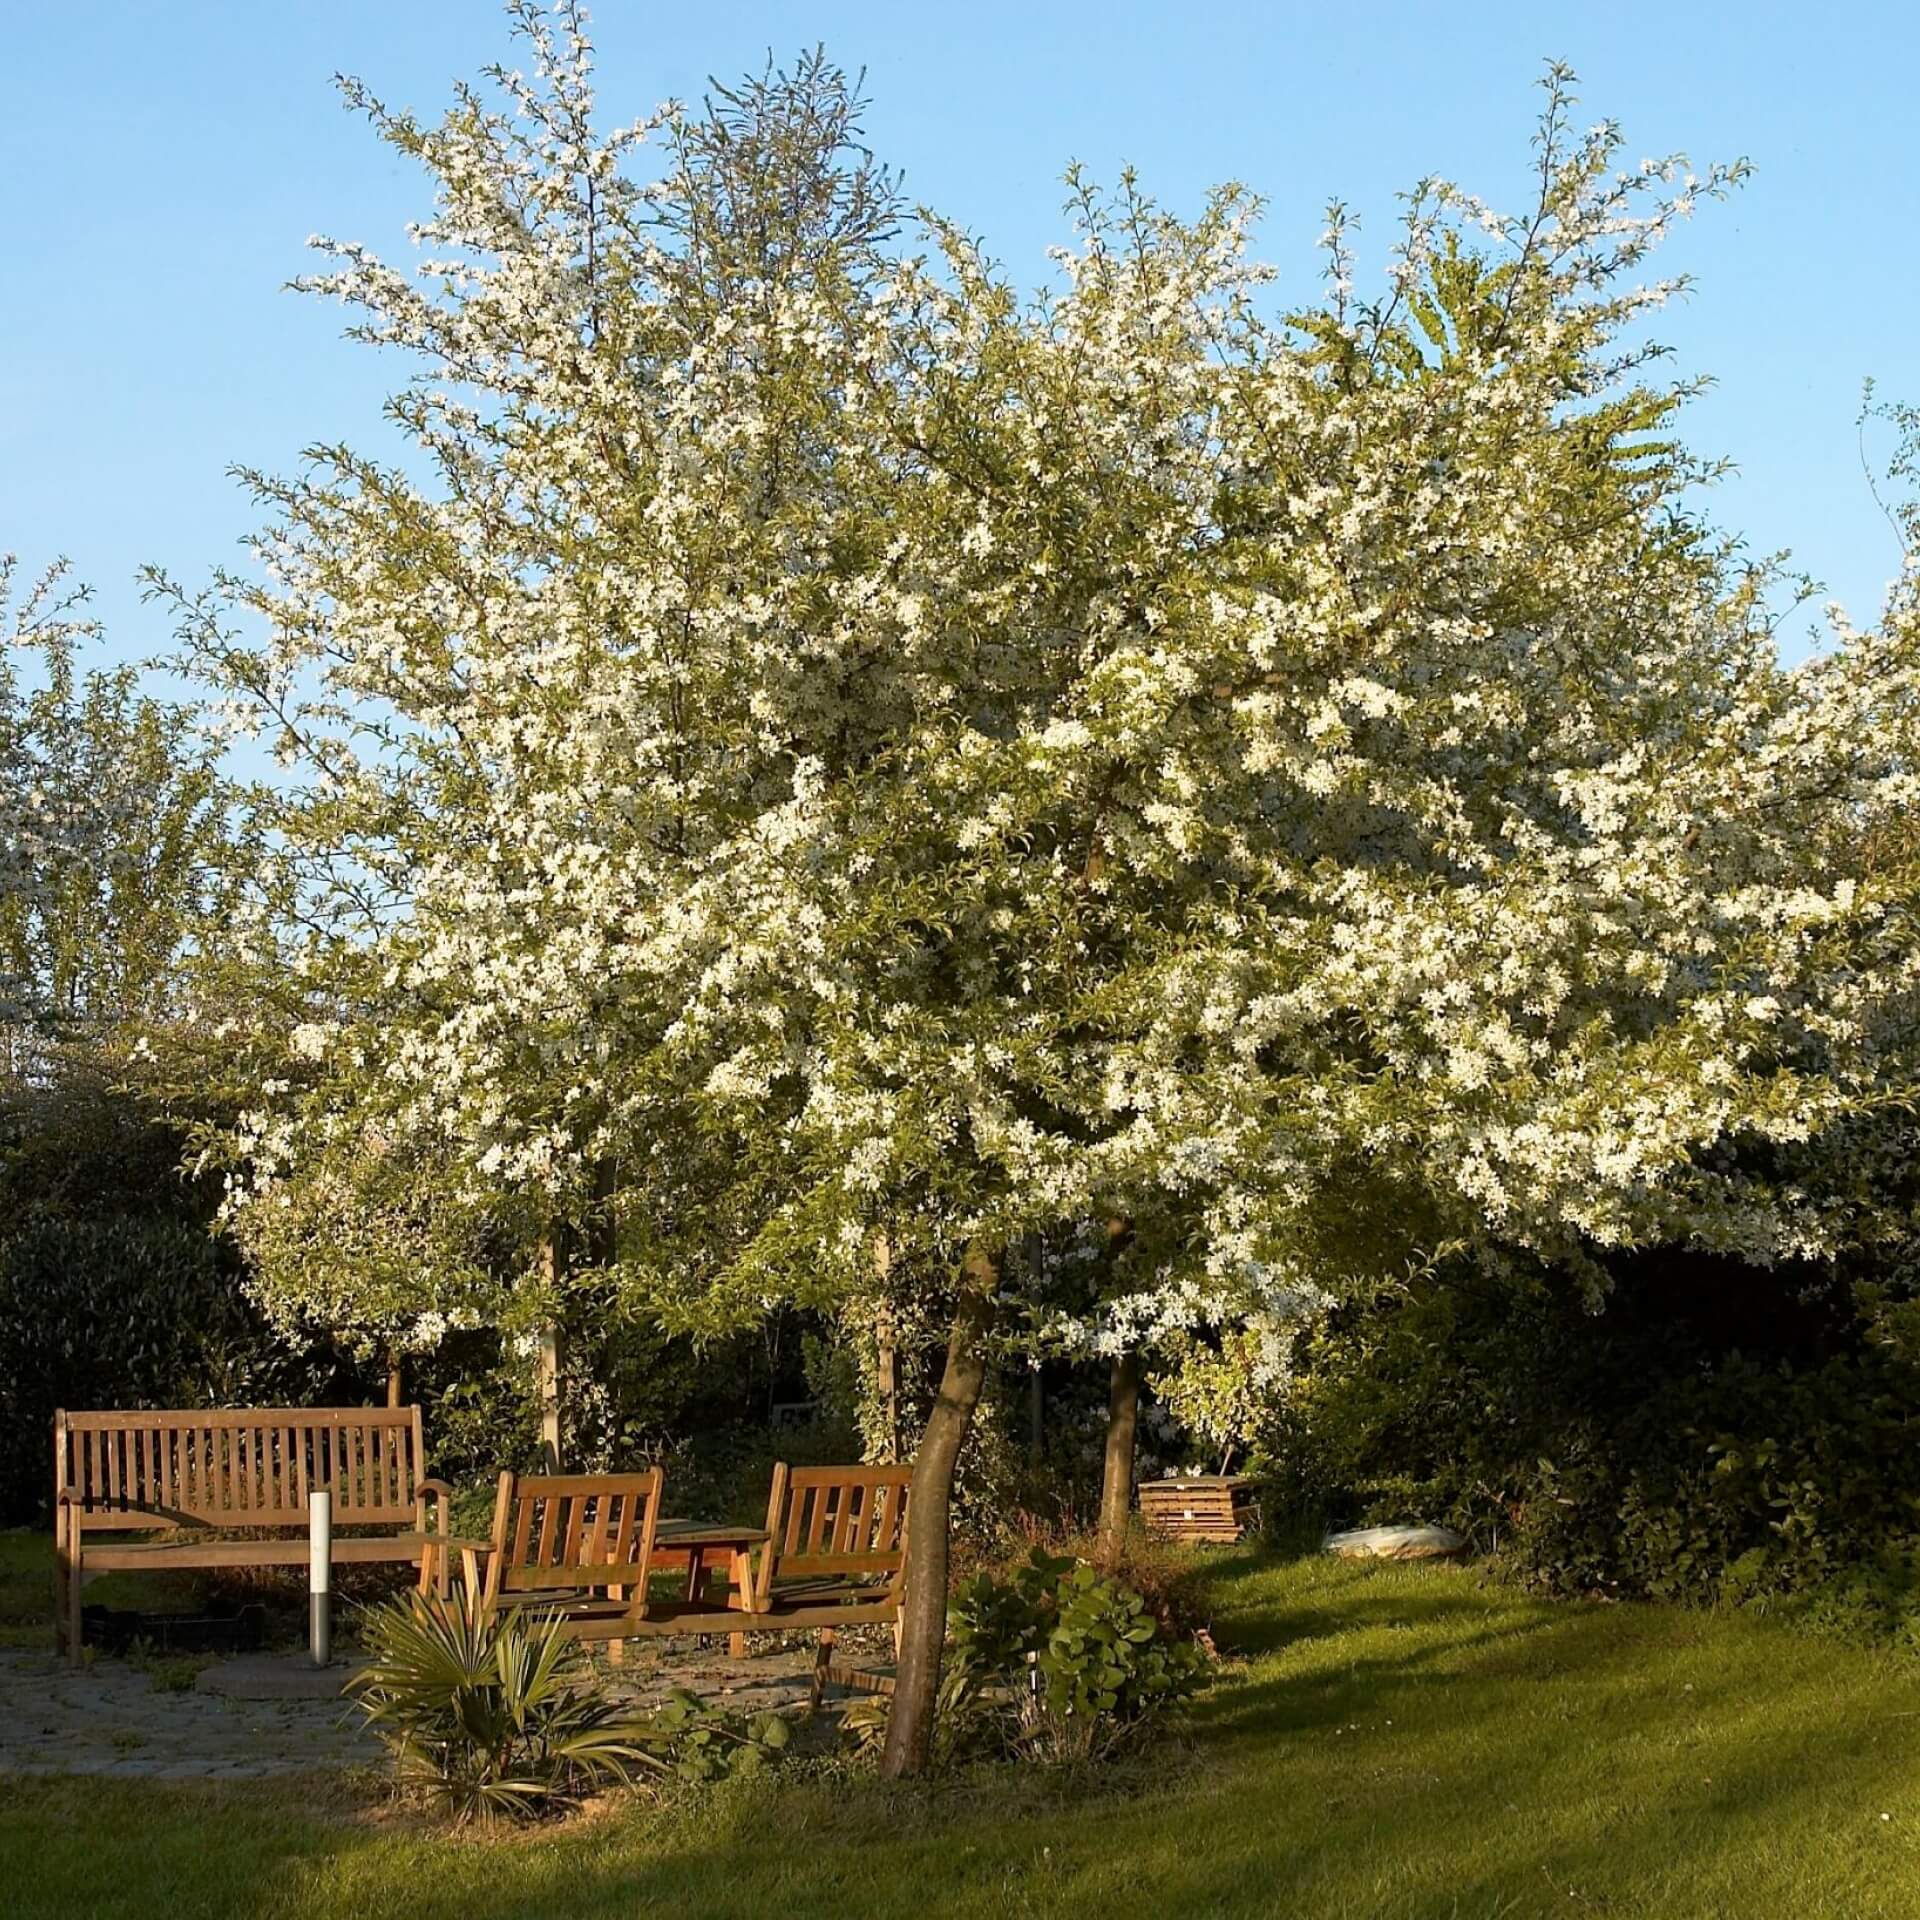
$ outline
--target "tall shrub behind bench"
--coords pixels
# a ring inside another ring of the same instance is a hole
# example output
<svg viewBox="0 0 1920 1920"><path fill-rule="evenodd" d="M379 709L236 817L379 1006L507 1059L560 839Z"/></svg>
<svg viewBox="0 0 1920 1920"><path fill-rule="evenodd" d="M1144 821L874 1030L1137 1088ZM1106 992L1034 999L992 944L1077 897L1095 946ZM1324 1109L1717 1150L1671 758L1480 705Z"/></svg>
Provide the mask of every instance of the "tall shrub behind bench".
<svg viewBox="0 0 1920 1920"><path fill-rule="evenodd" d="M50 1431L54 1408L311 1404L327 1401L338 1369L326 1356L297 1352L275 1337L245 1295L232 1255L199 1225L160 1216L123 1215L92 1219L52 1217L26 1222L0 1243L0 1524L44 1523L50 1504Z"/></svg>

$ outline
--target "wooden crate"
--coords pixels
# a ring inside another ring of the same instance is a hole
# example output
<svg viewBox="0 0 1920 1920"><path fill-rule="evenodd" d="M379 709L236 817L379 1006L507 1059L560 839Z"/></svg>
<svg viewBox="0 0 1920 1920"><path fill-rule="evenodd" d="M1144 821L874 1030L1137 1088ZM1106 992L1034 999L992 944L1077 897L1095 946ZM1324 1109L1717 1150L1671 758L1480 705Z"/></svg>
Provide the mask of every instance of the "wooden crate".
<svg viewBox="0 0 1920 1920"><path fill-rule="evenodd" d="M1143 1522L1153 1531L1178 1539L1203 1542L1234 1543L1259 1526L1258 1482L1246 1476L1211 1475L1143 1482L1137 1494Z"/></svg>

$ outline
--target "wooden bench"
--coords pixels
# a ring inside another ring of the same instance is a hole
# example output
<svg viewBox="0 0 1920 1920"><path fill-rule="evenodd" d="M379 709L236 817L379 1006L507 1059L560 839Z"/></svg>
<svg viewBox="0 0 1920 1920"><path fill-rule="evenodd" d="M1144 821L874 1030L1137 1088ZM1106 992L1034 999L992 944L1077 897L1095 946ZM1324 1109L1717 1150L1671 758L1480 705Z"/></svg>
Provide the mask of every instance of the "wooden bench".
<svg viewBox="0 0 1920 1920"><path fill-rule="evenodd" d="M559 1618L570 1636L617 1643L629 1638L726 1633L737 1655L748 1630L820 1629L815 1694L830 1677L835 1630L848 1624L898 1620L905 1559L905 1516L911 1467L820 1467L775 1466L765 1530L662 1520L663 1474L657 1467L638 1474L533 1476L502 1472L484 1569L478 1551L463 1549L467 1583L487 1611L519 1604ZM685 1594L668 1599L648 1592L653 1574L683 1568L688 1576ZM717 1604L704 1592L709 1573L723 1562L728 1574L729 1596Z"/></svg>
<svg viewBox="0 0 1920 1920"><path fill-rule="evenodd" d="M421 1413L417 1408L291 1408L56 1412L54 1423L57 1632L73 1660L81 1654L81 1588L102 1572L308 1564L309 1492L331 1493L335 1563L417 1563L422 1587L448 1578L450 1487L424 1476ZM437 1529L428 1529L428 1501L438 1504Z"/></svg>

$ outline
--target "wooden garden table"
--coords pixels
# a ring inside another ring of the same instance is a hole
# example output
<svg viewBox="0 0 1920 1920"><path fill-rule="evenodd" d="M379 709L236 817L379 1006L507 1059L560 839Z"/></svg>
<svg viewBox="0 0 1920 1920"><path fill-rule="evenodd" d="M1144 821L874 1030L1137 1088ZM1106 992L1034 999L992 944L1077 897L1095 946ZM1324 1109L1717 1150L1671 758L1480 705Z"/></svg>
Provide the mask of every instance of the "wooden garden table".
<svg viewBox="0 0 1920 1920"><path fill-rule="evenodd" d="M755 1594L753 1558L756 1549L765 1549L771 1537L767 1528L666 1517L657 1524L651 1565L670 1570L684 1564L687 1569L686 1599L690 1607L703 1602L711 1575L725 1567L729 1584L726 1601L712 1610L718 1615L730 1610L752 1612ZM737 1658L745 1653L744 1633L730 1634L729 1651Z"/></svg>

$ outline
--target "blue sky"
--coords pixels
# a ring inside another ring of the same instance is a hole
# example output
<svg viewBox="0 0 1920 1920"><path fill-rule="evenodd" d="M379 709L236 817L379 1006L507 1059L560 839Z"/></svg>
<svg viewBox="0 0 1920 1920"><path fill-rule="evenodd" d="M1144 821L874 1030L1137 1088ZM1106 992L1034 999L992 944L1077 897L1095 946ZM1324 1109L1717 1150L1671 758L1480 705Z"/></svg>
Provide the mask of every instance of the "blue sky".
<svg viewBox="0 0 1920 1920"><path fill-rule="evenodd" d="M606 0L595 10L603 109L620 119L820 39L843 65L867 68L873 145L905 169L909 191L970 225L1029 282L1045 275L1044 246L1063 237L1058 174L1075 157L1106 178L1130 160L1161 200L1189 210L1210 182L1238 177L1271 199L1261 251L1296 289L1309 283L1322 205L1337 193L1362 214L1366 257L1387 246L1398 190L1439 171L1496 200L1520 198L1541 61L1563 56L1581 72L1584 118L1621 120L1634 156L1683 147L1697 160L1750 155L1757 174L1733 204L1707 208L1670 253L1701 285L1660 327L1684 370L1713 372L1720 384L1691 414L1693 443L1739 463L1716 511L1760 552L1786 546L1862 619L1873 613L1899 552L1864 478L1855 424L1861 378L1920 400L1920 142L1915 139L1920 10L1910 4L1590 5L1163 6L983 1L953 9L875 0L667 8ZM378 401L402 369L339 339L340 310L281 291L318 230L404 256L403 222L426 209L422 181L339 107L328 76L352 70L390 102L437 110L452 81L506 51L505 20L491 0L71 0L1 13L10 86L0 134L0 542L30 566L64 551L97 586L116 653L148 653L165 639L132 576L149 559L194 580L232 558L254 515L227 466L292 467L303 444L337 437L379 445Z"/></svg>

